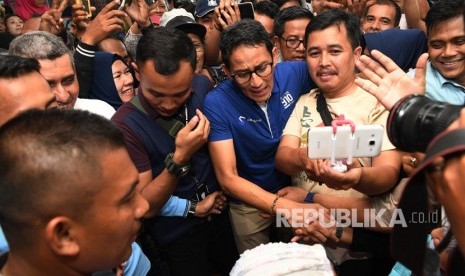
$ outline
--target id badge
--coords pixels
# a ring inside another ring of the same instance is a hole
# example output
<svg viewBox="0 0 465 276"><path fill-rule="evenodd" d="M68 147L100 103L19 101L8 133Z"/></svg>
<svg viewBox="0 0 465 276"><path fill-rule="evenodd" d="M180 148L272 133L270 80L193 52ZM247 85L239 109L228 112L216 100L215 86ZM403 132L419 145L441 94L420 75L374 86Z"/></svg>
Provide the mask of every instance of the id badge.
<svg viewBox="0 0 465 276"><path fill-rule="evenodd" d="M198 201L205 199L205 198L209 193L208 187L205 182L200 182L197 186L194 198Z"/></svg>

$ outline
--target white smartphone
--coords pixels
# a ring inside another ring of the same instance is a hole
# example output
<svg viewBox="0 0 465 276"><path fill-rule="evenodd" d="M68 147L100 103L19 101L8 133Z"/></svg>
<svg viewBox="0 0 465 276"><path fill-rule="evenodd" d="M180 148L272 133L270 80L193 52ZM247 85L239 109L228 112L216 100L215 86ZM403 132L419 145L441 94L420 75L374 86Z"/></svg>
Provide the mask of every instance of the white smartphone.
<svg viewBox="0 0 465 276"><path fill-rule="evenodd" d="M333 127L314 127L308 130L308 157L311 159L328 159L343 160L362 157L371 157L378 156L381 151L381 147L384 129L382 125L357 125L353 134L352 134L350 126L338 126L336 134L333 134Z"/></svg>

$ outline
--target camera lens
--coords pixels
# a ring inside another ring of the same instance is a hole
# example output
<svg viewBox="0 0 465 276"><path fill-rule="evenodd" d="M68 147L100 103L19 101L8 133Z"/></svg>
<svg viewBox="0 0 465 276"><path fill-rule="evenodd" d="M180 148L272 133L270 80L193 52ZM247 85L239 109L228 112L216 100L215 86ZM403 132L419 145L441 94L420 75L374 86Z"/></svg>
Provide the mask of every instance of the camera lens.
<svg viewBox="0 0 465 276"><path fill-rule="evenodd" d="M413 152L417 151L424 152L430 141L438 134L447 128L454 120L458 118L462 106L451 105L446 103L434 101L423 96L416 96L412 95L405 98L397 103L393 108L390 113L387 124L387 130L390 141L399 149L404 151Z"/></svg>

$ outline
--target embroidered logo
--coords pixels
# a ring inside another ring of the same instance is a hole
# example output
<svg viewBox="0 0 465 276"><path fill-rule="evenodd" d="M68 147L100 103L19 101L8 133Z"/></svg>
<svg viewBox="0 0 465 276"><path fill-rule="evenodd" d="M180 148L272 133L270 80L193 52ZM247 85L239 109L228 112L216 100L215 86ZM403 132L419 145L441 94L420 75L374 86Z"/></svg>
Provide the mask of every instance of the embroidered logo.
<svg viewBox="0 0 465 276"><path fill-rule="evenodd" d="M216 7L217 6L217 2L214 0L208 0L208 6L215 6Z"/></svg>

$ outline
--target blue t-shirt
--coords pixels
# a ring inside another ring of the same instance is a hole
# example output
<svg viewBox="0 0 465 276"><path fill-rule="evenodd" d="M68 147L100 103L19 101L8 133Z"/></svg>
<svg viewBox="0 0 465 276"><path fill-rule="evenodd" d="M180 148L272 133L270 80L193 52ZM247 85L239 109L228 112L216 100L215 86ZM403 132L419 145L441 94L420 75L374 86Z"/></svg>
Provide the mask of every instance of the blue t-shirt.
<svg viewBox="0 0 465 276"><path fill-rule="evenodd" d="M283 62L276 65L274 69L274 86L266 107L266 114L256 102L248 98L236 84L231 80L224 81L206 96L204 107L205 114L210 121L210 134L209 138L210 142L233 139L236 158L236 164L239 176L244 178L266 190L273 193L290 183L289 177L275 169L275 156L284 127L300 95L309 91L315 86L307 71L307 66L305 62Z"/></svg>

